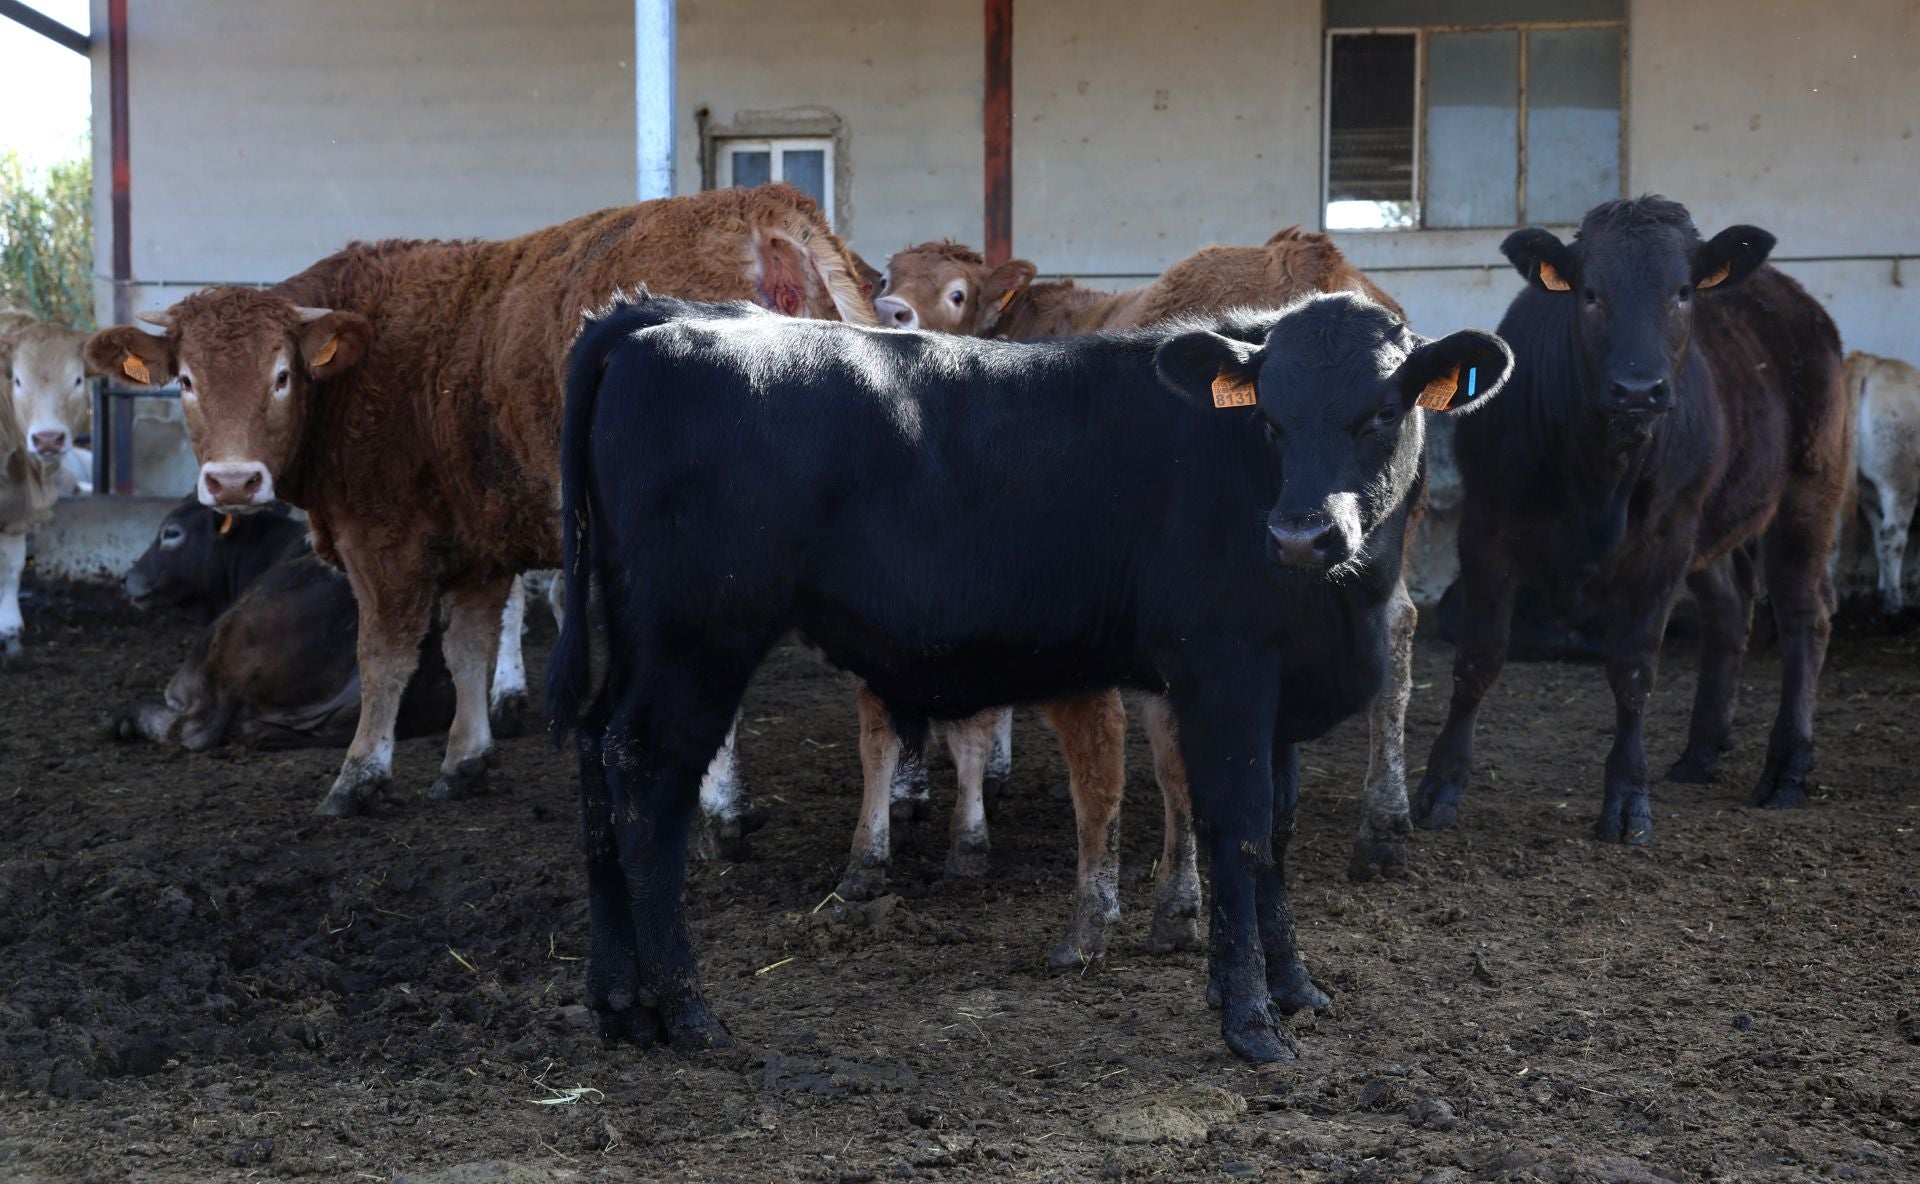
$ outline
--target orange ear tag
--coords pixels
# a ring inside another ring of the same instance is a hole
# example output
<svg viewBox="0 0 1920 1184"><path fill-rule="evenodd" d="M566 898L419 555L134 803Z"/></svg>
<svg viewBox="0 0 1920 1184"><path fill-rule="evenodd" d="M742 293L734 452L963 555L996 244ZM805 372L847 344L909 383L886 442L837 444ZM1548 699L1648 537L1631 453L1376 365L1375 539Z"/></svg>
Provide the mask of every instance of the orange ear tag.
<svg viewBox="0 0 1920 1184"><path fill-rule="evenodd" d="M1699 281L1695 285L1696 289L1706 289L1714 287L1726 280L1730 274L1731 268L1731 262L1724 264L1715 272Z"/></svg>
<svg viewBox="0 0 1920 1184"><path fill-rule="evenodd" d="M999 302L998 308L1002 313L1021 289L1011 289L1005 293Z"/></svg>
<svg viewBox="0 0 1920 1184"><path fill-rule="evenodd" d="M147 385L151 385L151 375L149 369L139 357L128 351L122 363L123 372L135 381Z"/></svg>
<svg viewBox="0 0 1920 1184"><path fill-rule="evenodd" d="M1542 259L1538 265L1538 277L1542 285L1549 290L1560 292L1571 291L1571 285L1563 278L1553 266Z"/></svg>
<svg viewBox="0 0 1920 1184"><path fill-rule="evenodd" d="M221 536L227 535L233 528L237 515L224 515L217 533Z"/></svg>
<svg viewBox="0 0 1920 1184"><path fill-rule="evenodd" d="M1424 409L1435 411L1443 411L1447 409L1458 388L1459 378L1459 367L1450 372L1432 379L1424 388L1417 400L1417 405Z"/></svg>
<svg viewBox="0 0 1920 1184"><path fill-rule="evenodd" d="M338 337L330 337L309 363L310 367L318 367L326 365L337 353Z"/></svg>
<svg viewBox="0 0 1920 1184"><path fill-rule="evenodd" d="M1211 388L1214 407L1221 409L1249 406L1257 404L1257 391L1255 383L1231 373L1223 366L1218 372Z"/></svg>

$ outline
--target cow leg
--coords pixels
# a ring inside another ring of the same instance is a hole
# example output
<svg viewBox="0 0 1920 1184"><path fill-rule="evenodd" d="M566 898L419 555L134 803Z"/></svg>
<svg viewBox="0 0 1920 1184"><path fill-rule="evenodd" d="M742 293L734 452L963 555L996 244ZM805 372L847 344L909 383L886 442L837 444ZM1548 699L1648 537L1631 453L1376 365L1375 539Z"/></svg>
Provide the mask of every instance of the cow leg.
<svg viewBox="0 0 1920 1184"><path fill-rule="evenodd" d="M1493 535L1491 525L1479 521L1470 502L1458 533L1461 574L1462 633L1454 664L1453 687L1447 719L1432 745L1420 787L1411 803L1412 822L1423 829L1445 829L1457 820L1462 797L1471 773L1475 723L1480 704L1499 676L1506 657L1517 578L1502 541Z"/></svg>
<svg viewBox="0 0 1920 1184"><path fill-rule="evenodd" d="M1236 1054L1258 1062L1291 1059L1298 1049L1271 1005L1259 916L1257 883L1273 867L1273 828L1272 739L1278 692L1271 681L1279 663L1275 654L1249 652L1245 669L1210 671L1214 694L1182 681L1172 687L1172 703L1180 725L1180 748L1189 777L1199 839L1208 849L1212 882L1209 953L1209 993L1220 1001L1223 1039Z"/></svg>
<svg viewBox="0 0 1920 1184"><path fill-rule="evenodd" d="M932 810L930 778L922 750L902 747L889 782L888 810L892 824L904 830L928 817Z"/></svg>
<svg viewBox="0 0 1920 1184"><path fill-rule="evenodd" d="M1920 491L1906 486L1902 483L1881 478L1870 480L1874 496L1862 500L1873 534L1882 614L1889 618L1897 617L1904 610L1903 565L1911 525Z"/></svg>
<svg viewBox="0 0 1920 1184"><path fill-rule="evenodd" d="M1644 846L1652 841L1653 827L1644 739L1644 710L1656 684L1659 650L1674 592L1670 588L1626 600L1609 626L1607 641L1607 675L1616 703L1615 736L1605 763L1603 804L1595 829L1596 839Z"/></svg>
<svg viewBox="0 0 1920 1184"><path fill-rule="evenodd" d="M1327 993L1311 979L1297 947L1295 927L1286 886L1285 855L1294 831L1299 794L1299 746L1290 743L1278 746L1273 763L1272 862L1260 871L1257 884L1259 924L1265 959L1268 992L1274 1008L1284 1015L1327 1007L1331 1001Z"/></svg>
<svg viewBox="0 0 1920 1184"><path fill-rule="evenodd" d="M626 883L615 845L612 799L606 778L604 747L608 711L604 694L591 704L579 723L577 737L579 763L582 844L587 866L590 943L585 986L586 1004L598 1020L601 1038L608 1043L623 1039L645 1047L659 1038L653 1017L636 1006L640 999L636 945Z"/></svg>
<svg viewBox="0 0 1920 1184"><path fill-rule="evenodd" d="M1745 549L1740 547L1702 570L1688 574L1687 583L1699 605L1702 630L1699 679L1693 706L1687 747L1666 775L1671 782L1705 784L1714 780L1720 755L1731 748L1737 681L1745 654L1752 621L1754 571L1752 561Z"/></svg>
<svg viewBox="0 0 1920 1184"><path fill-rule="evenodd" d="M1107 691L1049 703L1045 712L1066 757L1077 828L1078 868L1073 912L1066 938L1049 956L1055 968L1073 968L1105 956L1109 925L1121 915L1118 891L1120 810L1125 787L1126 715L1119 691Z"/></svg>
<svg viewBox="0 0 1920 1184"><path fill-rule="evenodd" d="M515 576L512 581L500 622L500 632L489 697L489 716L492 733L499 737L509 738L521 735L525 730L529 699L523 652L523 638L527 598L523 577Z"/></svg>
<svg viewBox="0 0 1920 1184"><path fill-rule="evenodd" d="M1831 498L1834 494L1827 484L1802 476L1791 483L1763 545L1765 575L1776 624L1782 667L1781 700L1769 740L1767 758L1751 803L1762 808L1794 808L1808 803L1807 779L1814 765L1813 720L1818 683L1828 644L1834 595L1823 560L1831 547L1834 519Z"/></svg>
<svg viewBox="0 0 1920 1184"><path fill-rule="evenodd" d="M617 655L609 676L608 715L600 752L612 819L612 842L625 888L629 929L612 928L603 944L617 952L630 931L634 956L635 997L624 1018L611 995L601 1026L643 1044L662 1039L679 1049L723 1047L732 1042L726 1028L705 1003L685 921L684 899L690 829L698 804L700 782L732 724L749 678L765 647L746 650Z"/></svg>
<svg viewBox="0 0 1920 1184"><path fill-rule="evenodd" d="M23 618L19 603L19 587L25 567L27 539L24 533L0 533L0 663L19 658L22 651Z"/></svg>
<svg viewBox="0 0 1920 1184"><path fill-rule="evenodd" d="M901 759L902 745L884 705L863 683L856 683L856 705L860 726L859 747L863 777L863 793L860 817L854 832L848 866L835 892L846 901L871 899L884 893L891 860L890 821L889 809L896 771Z"/></svg>
<svg viewBox="0 0 1920 1184"><path fill-rule="evenodd" d="M746 784L739 774L736 743L738 722L737 717L703 777L700 790L701 817L695 840L694 857L703 861L717 858L744 862L750 855L749 836L763 825L768 815L767 809L754 807Z"/></svg>
<svg viewBox="0 0 1920 1184"><path fill-rule="evenodd" d="M361 712L355 733L338 777L314 813L323 816L349 816L365 808L390 783L395 729L403 693L418 664L420 642L427 633L431 618L433 591L418 554L389 556L371 568L358 553L345 556L358 610L357 656L361 679Z"/></svg>
<svg viewBox="0 0 1920 1184"><path fill-rule="evenodd" d="M984 805L987 818L996 816L1003 796L1009 787L1011 775L1013 712L1012 707L1002 707L994 714L990 750L986 763L984 787Z"/></svg>
<svg viewBox="0 0 1920 1184"><path fill-rule="evenodd" d="M455 690L455 714L439 776L427 795L435 801L468 796L485 790L488 770L500 762L493 741L488 709L488 682L495 660L504 608L512 581L503 577L483 584L449 589L444 593L448 619L442 647Z"/></svg>
<svg viewBox="0 0 1920 1184"><path fill-rule="evenodd" d="M1144 706L1145 725L1163 803L1163 848L1157 871L1154 916L1145 949L1157 955L1202 948L1199 927L1202 901L1191 802L1185 766L1180 755L1177 726L1166 698L1157 695L1147 697Z"/></svg>
<svg viewBox="0 0 1920 1184"><path fill-rule="evenodd" d="M1405 719L1412 688L1412 653L1417 614L1403 578L1385 609L1390 660L1386 680L1369 711L1370 754L1364 788L1363 815L1348 867L1348 877L1355 881L1404 876L1407 856L1405 837L1411 829L1405 765Z"/></svg>
<svg viewBox="0 0 1920 1184"><path fill-rule="evenodd" d="M948 877L975 878L985 875L989 869L990 845L984 802L984 784L992 740L995 713L984 713L968 720L951 723L946 727L946 740L956 771L958 792L950 826L950 840L945 872Z"/></svg>

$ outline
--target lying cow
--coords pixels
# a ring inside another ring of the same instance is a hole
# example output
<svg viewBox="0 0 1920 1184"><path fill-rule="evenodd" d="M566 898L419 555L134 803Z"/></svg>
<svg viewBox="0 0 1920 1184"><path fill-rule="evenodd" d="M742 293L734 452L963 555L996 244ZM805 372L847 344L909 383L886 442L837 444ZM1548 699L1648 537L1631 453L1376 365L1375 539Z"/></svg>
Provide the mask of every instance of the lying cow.
<svg viewBox="0 0 1920 1184"><path fill-rule="evenodd" d="M793 628L858 677L910 737L935 719L1129 686L1166 696L1180 721L1179 743L1214 887L1209 973L1229 1047L1257 1061L1291 1056L1292 1041L1276 1015L1326 1003L1297 953L1283 870L1298 794L1298 742L1317 736L1375 699L1389 666L1388 619L1422 467L1422 413L1486 400L1503 382L1511 357L1497 337L1469 331L1428 343L1380 305L1342 294L1215 321L1025 345L781 321L750 310L650 299L619 308L585 330L574 352L563 439L568 613L548 671L548 702L557 737L578 726L592 937L586 996L606 1035L695 1046L729 1039L703 1000L683 914L686 845L702 771L724 739L750 678L771 647ZM590 633L583 614L590 582L599 587L612 646L603 683L590 699Z"/></svg>
<svg viewBox="0 0 1920 1184"><path fill-rule="evenodd" d="M21 655L24 624L19 602L20 582L26 566L27 533L44 520L58 492L55 474L31 446L23 426L6 406L0 406L0 662L10 661Z"/></svg>
<svg viewBox="0 0 1920 1184"><path fill-rule="evenodd" d="M582 314L627 286L647 282L691 297L753 300L785 314L872 320L841 246L812 201L788 186L709 192L610 209L506 241L356 243L267 290L220 285L189 296L159 317L163 337L127 325L103 330L87 343L89 364L139 383L179 382L188 430L201 466L197 495L203 504L234 514L263 509L278 497L307 511L317 555L348 573L359 608L358 647L365 709L339 775L316 813L357 813L390 779L395 718L438 598L446 607L445 651L459 703L432 797L453 797L479 787L494 756L487 687L513 575L559 562L561 528L556 516L561 375ZM732 775L725 755L715 774Z"/></svg>
<svg viewBox="0 0 1920 1184"><path fill-rule="evenodd" d="M162 699L130 702L110 716L109 727L121 739L140 739L202 751L228 743L259 749L345 746L352 738L360 715L361 685L353 658L357 611L348 578L314 557L304 524L291 519L282 505L249 516L228 516L204 507L191 495L167 514L151 544L125 576L124 587L136 606L166 605L185 609L210 621L170 681ZM422 641L421 659L402 696L396 734L403 739L444 731L454 714L452 689L435 632Z"/></svg>
<svg viewBox="0 0 1920 1184"><path fill-rule="evenodd" d="M1857 352L1848 355L1845 362L1846 385L1855 416L1855 470L1860 487L1858 501L1872 531L1882 613L1894 618L1904 610L1903 562L1916 506L1920 504L1920 370L1905 362ZM1852 501L1843 508L1851 514Z"/></svg>
<svg viewBox="0 0 1920 1184"><path fill-rule="evenodd" d="M951 242L925 243L890 257L875 308L884 326L1028 340L1162 324L1180 317L1215 315L1236 308L1279 308L1312 293L1357 292L1403 316L1397 304L1350 263L1326 235L1288 228L1256 248L1211 246L1177 263L1148 285L1117 293L1080 288L1070 279L1035 283L1036 266L1018 258L991 269L976 251ZM1411 829L1405 779L1404 720L1411 689L1411 652L1417 614L1404 586L1396 590L1391 613L1393 662L1386 690L1370 714L1372 743L1360 824L1347 870L1354 880L1402 874L1406 861L1405 836ZM1167 825L1150 949L1163 950L1183 945L1180 918L1198 918L1199 899L1194 847L1169 712L1153 705L1146 722L1165 803ZM1089 832L1109 837L1103 867L1116 865L1118 793L1108 801L1075 799L1084 841ZM988 772L1004 776L1009 715L999 714ZM1066 744L1068 754L1100 752L1097 733ZM963 776L958 811L973 813L975 793ZM1079 915L1093 886L1094 870L1082 867ZM954 741L956 747L978 748L987 742L976 736ZM1421 501L1409 517L1408 538L1425 504ZM856 835L855 862L870 860ZM869 816L876 791L868 776ZM1056 958L1072 954L1072 936ZM969 833L956 816L955 835ZM980 730L989 719L961 726Z"/></svg>
<svg viewBox="0 0 1920 1184"><path fill-rule="evenodd" d="M83 350L87 334L42 322L23 312L0 311L0 362L7 373L12 406L32 449L56 470L57 487L61 497L93 492L92 451L76 446L79 438L90 430L91 404L85 385L86 371Z"/></svg>
<svg viewBox="0 0 1920 1184"><path fill-rule="evenodd" d="M1837 330L1825 311L1793 280L1764 264L1775 239L1760 228L1736 225L1703 242L1683 205L1653 196L1605 203L1588 213L1571 245L1540 228L1514 232L1502 248L1527 282L1500 326L1515 351L1515 393L1460 425L1455 444L1465 495L1458 537L1463 618L1449 715L1433 746L1415 804L1416 824L1434 829L1454 823L1471 768L1473 728L1481 701L1502 667L1517 582L1554 588L1569 620L1593 613L1607 620L1607 672L1617 707L1596 835L1603 841L1651 842L1653 827L1642 729L1667 616L1683 582L1700 605L1700 673L1686 749L1667 774L1671 781L1707 783L1731 743L1735 686L1750 630L1755 587L1750 541L1764 540L1764 573L1778 631L1783 667L1781 699L1753 804L1774 808L1804 805L1813 757L1813 708L1834 599L1826 566L1851 462L1851 435Z"/></svg>

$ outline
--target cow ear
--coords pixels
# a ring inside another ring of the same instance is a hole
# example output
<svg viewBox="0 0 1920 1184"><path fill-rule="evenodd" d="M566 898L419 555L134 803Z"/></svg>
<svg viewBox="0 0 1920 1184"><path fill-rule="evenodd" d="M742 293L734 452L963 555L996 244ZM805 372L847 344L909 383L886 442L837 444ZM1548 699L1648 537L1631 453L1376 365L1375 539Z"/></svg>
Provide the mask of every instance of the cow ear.
<svg viewBox="0 0 1920 1184"><path fill-rule="evenodd" d="M1197 330L1178 335L1162 343L1155 352L1155 367L1163 382L1199 406L1221 409L1254 405L1257 401L1256 379L1263 355L1261 346L1228 337L1209 330Z"/></svg>
<svg viewBox="0 0 1920 1184"><path fill-rule="evenodd" d="M1524 278L1543 289L1552 292L1569 292L1577 281L1577 263L1571 250L1548 230L1529 228L1511 233L1502 244L1502 251Z"/></svg>
<svg viewBox="0 0 1920 1184"><path fill-rule="evenodd" d="M1742 281L1765 262L1777 241L1774 235L1760 228L1748 225L1736 225L1721 232L1700 247L1696 254L1694 266L1694 286L1699 290Z"/></svg>
<svg viewBox="0 0 1920 1184"><path fill-rule="evenodd" d="M1415 348L1395 374L1407 405L1438 412L1457 412L1478 408L1499 391L1511 373L1514 357L1502 338L1480 330L1463 330Z"/></svg>
<svg viewBox="0 0 1920 1184"><path fill-rule="evenodd" d="M299 348L308 372L316 379L329 379L349 370L361 361L371 341L372 327L366 318L352 313L333 311L301 325L299 335Z"/></svg>
<svg viewBox="0 0 1920 1184"><path fill-rule="evenodd" d="M1003 264L990 273L982 283L980 299L980 321L978 332L984 334L991 332L1003 317L1007 309L1031 284L1037 274L1037 267L1029 261L1016 259Z"/></svg>
<svg viewBox="0 0 1920 1184"><path fill-rule="evenodd" d="M174 378L175 368L172 351L166 339L154 335L134 326L122 325L97 331L88 338L83 349L86 366L90 373L108 376L116 381L149 387L164 386Z"/></svg>

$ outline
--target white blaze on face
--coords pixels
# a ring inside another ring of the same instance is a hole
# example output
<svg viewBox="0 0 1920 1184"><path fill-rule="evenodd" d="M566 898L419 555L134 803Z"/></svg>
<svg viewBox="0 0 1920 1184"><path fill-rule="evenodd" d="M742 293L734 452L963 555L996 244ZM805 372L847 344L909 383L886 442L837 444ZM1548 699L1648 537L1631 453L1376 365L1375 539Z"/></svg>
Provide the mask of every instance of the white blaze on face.
<svg viewBox="0 0 1920 1184"><path fill-rule="evenodd" d="M275 497L273 477L266 465L258 458L239 456L219 456L203 460L195 493L202 505L228 512L252 512L267 507ZM289 397L291 392L291 359L286 349L281 349L267 372L268 399L276 401ZM184 407L190 414L199 408L198 382L184 360L177 369Z"/></svg>
<svg viewBox="0 0 1920 1184"><path fill-rule="evenodd" d="M29 446L46 461L57 461L69 456L90 421L90 408L85 384L84 335L52 326L36 325L24 330L15 343L9 380L10 394L17 420L26 433Z"/></svg>

